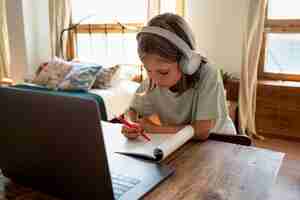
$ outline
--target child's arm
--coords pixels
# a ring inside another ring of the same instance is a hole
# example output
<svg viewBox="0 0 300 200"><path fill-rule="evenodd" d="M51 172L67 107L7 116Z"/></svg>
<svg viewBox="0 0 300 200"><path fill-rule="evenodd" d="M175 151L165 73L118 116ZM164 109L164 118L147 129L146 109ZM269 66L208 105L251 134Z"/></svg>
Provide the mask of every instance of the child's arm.
<svg viewBox="0 0 300 200"><path fill-rule="evenodd" d="M141 125L146 131L147 132L151 133L168 134L176 133L186 126L187 125L160 125L154 122L153 121L150 116L150 118L143 118L140 122Z"/></svg>
<svg viewBox="0 0 300 200"><path fill-rule="evenodd" d="M215 121L213 120L198 120L193 123L192 124L192 125L194 129L194 139L199 140L207 140L209 136L209 133L210 129L214 127L215 123Z"/></svg>
<svg viewBox="0 0 300 200"><path fill-rule="evenodd" d="M151 120L154 118L150 117L145 117L141 119L139 119L138 113L132 110L131 110L126 113L126 114L130 119L132 121L140 124L142 128L146 130L146 132L153 133L159 133L163 134L164 133L169 134L176 133L186 126L187 125L161 125L155 121ZM208 138L209 134L209 130L215 125L215 121L213 120L198 120L191 124L194 129L195 134L194 135L194 139L199 140L205 140ZM124 131L127 132L128 130ZM132 132L134 132L133 129Z"/></svg>
<svg viewBox="0 0 300 200"><path fill-rule="evenodd" d="M127 118L131 119L129 120L138 124L139 124L141 129L146 131L147 132L156 134L155 133L165 134L163 133L170 134L175 133L185 127L185 125L180 125L176 126L174 125L166 126L162 126L160 123L159 119L156 115L152 115L147 117L143 117L141 119L137 112L135 112L134 110L130 110L126 112L126 118ZM123 128L123 134L126 136L130 134L131 138L137 137L139 135L135 132L138 130L133 128L131 129L127 128Z"/></svg>
<svg viewBox="0 0 300 200"><path fill-rule="evenodd" d="M186 126L187 125L170 125L164 126L154 124L151 120L147 119L143 119L141 123L143 128L148 132L151 133L176 133L180 130ZM194 139L199 140L205 140L208 138L210 129L215 125L214 120L199 120L191 124L194 129L195 134L194 135Z"/></svg>

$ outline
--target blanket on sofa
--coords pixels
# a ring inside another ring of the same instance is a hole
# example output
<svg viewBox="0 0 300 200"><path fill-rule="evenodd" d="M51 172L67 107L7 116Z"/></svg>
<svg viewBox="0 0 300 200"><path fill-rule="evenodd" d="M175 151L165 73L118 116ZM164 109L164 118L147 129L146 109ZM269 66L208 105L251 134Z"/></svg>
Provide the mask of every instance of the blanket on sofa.
<svg viewBox="0 0 300 200"><path fill-rule="evenodd" d="M101 96L83 91L70 91L52 90L44 87L40 87L22 84L17 84L19 85L10 86L12 87L22 89L22 90L35 91L43 92L52 95L59 95L76 97L90 99L92 99L96 101L99 107L97 108L99 108L101 120L107 121L107 115L105 105L103 100L101 97Z"/></svg>

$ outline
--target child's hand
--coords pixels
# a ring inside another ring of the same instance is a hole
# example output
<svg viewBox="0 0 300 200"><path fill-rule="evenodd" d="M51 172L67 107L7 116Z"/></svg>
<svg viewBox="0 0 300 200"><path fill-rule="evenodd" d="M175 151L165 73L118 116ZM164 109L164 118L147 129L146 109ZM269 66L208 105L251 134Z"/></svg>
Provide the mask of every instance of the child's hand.
<svg viewBox="0 0 300 200"><path fill-rule="evenodd" d="M123 135L129 139L135 139L140 135L143 130L143 128L137 124L134 125L136 126L132 126L130 127L126 125L124 125L123 124L122 129L121 131Z"/></svg>

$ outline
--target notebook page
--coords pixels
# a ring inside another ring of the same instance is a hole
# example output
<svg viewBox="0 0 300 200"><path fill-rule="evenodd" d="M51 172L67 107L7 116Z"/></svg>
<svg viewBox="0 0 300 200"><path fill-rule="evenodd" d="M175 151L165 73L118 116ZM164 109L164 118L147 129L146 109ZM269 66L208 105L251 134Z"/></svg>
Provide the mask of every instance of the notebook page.
<svg viewBox="0 0 300 200"><path fill-rule="evenodd" d="M188 140L192 138L194 134L194 130L192 126L187 126L185 127L175 134L170 134L168 137L168 139L164 140L162 143L157 146L157 149L161 151L163 153L163 157L162 160L175 151L181 146L187 142Z"/></svg>
<svg viewBox="0 0 300 200"><path fill-rule="evenodd" d="M101 121L105 143L109 152L116 152L125 154L130 155L144 156L148 158L152 158L154 160L161 160L165 158L190 139L194 135L192 126L187 126L179 131L178 133L174 134L146 134L151 138L151 142L147 140L141 136L136 139L132 140L128 139L122 135L121 130L122 124L112 123ZM156 156L154 152L158 150L162 152L162 157Z"/></svg>
<svg viewBox="0 0 300 200"><path fill-rule="evenodd" d="M137 155L148 157L153 159L156 160L154 153L155 149L159 146L170 137L170 134L147 134L151 139L151 141L148 141L144 138L140 136L137 139L131 140L128 139L123 136L122 140L122 144L119 149L116 150L116 152L124 153L128 154Z"/></svg>
<svg viewBox="0 0 300 200"><path fill-rule="evenodd" d="M147 141L145 138L141 137L141 136L135 139L131 140L126 138L121 132L122 124L105 122L106 121L101 121L105 144L107 148L106 149L111 153L113 152L124 153L132 155L143 155L150 158L154 159L154 154L153 156L154 149L168 136L152 135L149 134L149 137L151 137L151 141Z"/></svg>

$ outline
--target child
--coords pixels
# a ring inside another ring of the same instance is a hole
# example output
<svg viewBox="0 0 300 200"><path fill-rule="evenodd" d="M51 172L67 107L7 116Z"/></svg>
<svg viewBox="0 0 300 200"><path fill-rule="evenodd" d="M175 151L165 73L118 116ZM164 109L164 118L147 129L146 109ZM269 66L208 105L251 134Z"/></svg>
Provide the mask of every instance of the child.
<svg viewBox="0 0 300 200"><path fill-rule="evenodd" d="M138 137L141 131L145 130L150 133L176 133L185 126L190 125L194 128L194 134L196 139L204 140L208 138L210 132L214 132L228 134L236 134L235 128L232 121L228 115L222 79L219 70L213 68L206 58L195 52L195 42L190 28L185 20L181 17L174 14L167 13L158 15L150 20L147 26L142 29L137 35L138 47L138 54L146 69L148 74L149 80L144 81L138 89L129 109L128 114L132 121L137 121L139 117L139 128L122 127L122 133L127 137L131 139ZM158 116L161 123L159 126L149 119L154 115Z"/></svg>

